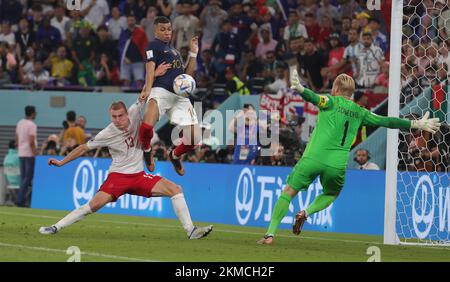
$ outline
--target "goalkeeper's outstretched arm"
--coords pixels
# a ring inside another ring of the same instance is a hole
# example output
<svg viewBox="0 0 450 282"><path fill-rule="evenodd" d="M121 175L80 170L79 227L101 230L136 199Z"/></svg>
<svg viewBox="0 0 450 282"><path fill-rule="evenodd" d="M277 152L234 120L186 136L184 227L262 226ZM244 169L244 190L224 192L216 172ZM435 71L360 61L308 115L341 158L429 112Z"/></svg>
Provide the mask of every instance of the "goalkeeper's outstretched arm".
<svg viewBox="0 0 450 282"><path fill-rule="evenodd" d="M299 93L305 101L309 102L315 105L321 109L329 108L331 105L331 101L327 96L323 95L316 94L315 92L301 85L297 71L295 69L294 73L291 78L291 89L293 89L299 92Z"/></svg>
<svg viewBox="0 0 450 282"><path fill-rule="evenodd" d="M430 113L426 112L424 116L419 120L412 120L404 119L393 117L386 117L377 115L373 113L369 112L363 121L363 125L374 126L379 126L396 129L407 129L411 128L423 130L427 131L433 134L438 130L441 125L438 118L429 118Z"/></svg>

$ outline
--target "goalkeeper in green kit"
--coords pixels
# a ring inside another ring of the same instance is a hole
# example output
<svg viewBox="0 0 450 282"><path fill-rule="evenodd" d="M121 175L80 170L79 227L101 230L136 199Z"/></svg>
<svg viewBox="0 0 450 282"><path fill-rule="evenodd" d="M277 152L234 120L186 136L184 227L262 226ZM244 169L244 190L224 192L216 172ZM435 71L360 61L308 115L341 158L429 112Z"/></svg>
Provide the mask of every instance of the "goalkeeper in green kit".
<svg viewBox="0 0 450 282"><path fill-rule="evenodd" d="M294 71L291 77L291 88L299 92L302 97L319 108L319 113L316 125L305 151L302 157L295 166L286 181L286 186L275 205L268 230L264 237L257 242L261 244L273 244L275 233L281 221L285 217L292 199L301 191L307 190L310 184L319 176L323 189L323 193L315 198L313 202L305 209L296 214L292 232L297 235L301 232L303 224L309 216L326 208L335 201L344 185L347 162L350 149L357 134L358 129L361 125L405 129L413 128L434 133L440 128L439 118L429 118L429 111L419 120L410 120L391 117L385 117L377 115L354 103L351 98L355 88L355 83L352 77L342 73L335 79L330 95L319 95L301 85L297 71Z"/></svg>

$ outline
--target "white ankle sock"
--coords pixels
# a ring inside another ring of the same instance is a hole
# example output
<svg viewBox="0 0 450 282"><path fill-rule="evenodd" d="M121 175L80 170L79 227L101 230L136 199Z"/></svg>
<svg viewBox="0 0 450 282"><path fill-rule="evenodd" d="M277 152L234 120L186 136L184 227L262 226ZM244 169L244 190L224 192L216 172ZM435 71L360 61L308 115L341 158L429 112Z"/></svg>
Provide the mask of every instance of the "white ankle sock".
<svg viewBox="0 0 450 282"><path fill-rule="evenodd" d="M89 204L85 204L87 205L82 206L75 210L74 210L54 225L58 230L58 231L70 225L79 221L92 212L90 207Z"/></svg>
<svg viewBox="0 0 450 282"><path fill-rule="evenodd" d="M174 211L188 235L191 233L194 227L190 215L183 193L178 193L180 194L177 194L171 198Z"/></svg>

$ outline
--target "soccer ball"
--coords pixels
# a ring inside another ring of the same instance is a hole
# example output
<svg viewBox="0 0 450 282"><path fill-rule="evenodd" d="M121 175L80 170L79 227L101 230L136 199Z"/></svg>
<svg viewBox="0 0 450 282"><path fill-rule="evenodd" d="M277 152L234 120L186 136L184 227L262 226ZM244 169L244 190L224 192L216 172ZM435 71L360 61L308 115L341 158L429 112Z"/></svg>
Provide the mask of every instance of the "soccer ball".
<svg viewBox="0 0 450 282"><path fill-rule="evenodd" d="M196 83L193 77L187 74L180 74L175 78L173 83L173 87L175 94L176 94L183 97L187 97L193 93L195 91L196 87Z"/></svg>

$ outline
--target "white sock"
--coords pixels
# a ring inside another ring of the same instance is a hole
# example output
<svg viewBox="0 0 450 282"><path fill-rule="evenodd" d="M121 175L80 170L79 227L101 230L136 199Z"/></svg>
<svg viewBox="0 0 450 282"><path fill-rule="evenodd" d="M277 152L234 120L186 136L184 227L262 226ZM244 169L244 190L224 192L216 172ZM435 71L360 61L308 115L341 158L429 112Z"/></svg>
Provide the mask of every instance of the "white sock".
<svg viewBox="0 0 450 282"><path fill-rule="evenodd" d="M54 225L58 230L58 231L79 221L92 212L90 207L89 204L85 204L87 205L82 206L75 210L74 210Z"/></svg>
<svg viewBox="0 0 450 282"><path fill-rule="evenodd" d="M171 198L174 211L186 232L187 232L188 236L192 231L194 227L190 215L183 193L178 193L180 194L177 194Z"/></svg>

